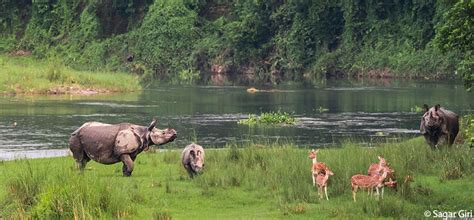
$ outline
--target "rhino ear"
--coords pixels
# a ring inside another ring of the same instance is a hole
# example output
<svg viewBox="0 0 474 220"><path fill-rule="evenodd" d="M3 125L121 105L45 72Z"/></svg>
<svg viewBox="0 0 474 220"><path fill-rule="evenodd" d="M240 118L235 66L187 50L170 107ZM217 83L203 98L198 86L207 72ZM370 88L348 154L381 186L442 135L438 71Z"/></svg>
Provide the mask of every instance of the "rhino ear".
<svg viewBox="0 0 474 220"><path fill-rule="evenodd" d="M426 104L424 104L423 107L423 113L425 113L429 110L429 106Z"/></svg>
<svg viewBox="0 0 474 220"><path fill-rule="evenodd" d="M440 108L440 104L436 104L438 105L435 105L435 111L438 111Z"/></svg>
<svg viewBox="0 0 474 220"><path fill-rule="evenodd" d="M150 124L148 128L148 131L152 131L152 129L156 126L157 120L156 118L153 118L153 120Z"/></svg>

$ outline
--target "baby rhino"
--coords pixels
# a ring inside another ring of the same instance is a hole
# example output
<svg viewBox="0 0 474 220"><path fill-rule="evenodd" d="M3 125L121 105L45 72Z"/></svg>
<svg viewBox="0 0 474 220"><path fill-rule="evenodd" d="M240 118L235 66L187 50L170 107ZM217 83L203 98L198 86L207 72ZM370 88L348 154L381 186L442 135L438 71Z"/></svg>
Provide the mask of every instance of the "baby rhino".
<svg viewBox="0 0 474 220"><path fill-rule="evenodd" d="M199 145L193 143L187 146L186 146L181 155L181 160L184 167L187 171L190 177L191 178L192 178L196 175L201 172L204 166L204 162L205 156L203 147Z"/></svg>

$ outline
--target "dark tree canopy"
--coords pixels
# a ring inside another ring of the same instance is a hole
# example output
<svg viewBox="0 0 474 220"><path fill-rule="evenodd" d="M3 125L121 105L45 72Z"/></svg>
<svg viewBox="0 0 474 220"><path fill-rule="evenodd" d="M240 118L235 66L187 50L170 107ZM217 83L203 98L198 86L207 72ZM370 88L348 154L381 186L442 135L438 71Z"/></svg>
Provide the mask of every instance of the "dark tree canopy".
<svg viewBox="0 0 474 220"><path fill-rule="evenodd" d="M179 82L206 82L212 79L215 69L219 69L224 78L231 82L250 83L276 83L287 80L310 82L320 82L330 76L353 76L427 78L453 78L455 70L466 78L466 72L472 72L472 33L472 1L461 1L450 5L436 0L420 1L380 1L376 0L350 1L303 0L293 1L269 0L210 1L196 0L113 0L107 1L87 0L46 0L22 1L0 0L0 51L10 52L18 50L30 50L38 58L59 57L66 63L78 69L102 69L130 71L150 77ZM440 46L444 53L432 43L437 31ZM127 62L128 55L133 55L133 62Z"/></svg>

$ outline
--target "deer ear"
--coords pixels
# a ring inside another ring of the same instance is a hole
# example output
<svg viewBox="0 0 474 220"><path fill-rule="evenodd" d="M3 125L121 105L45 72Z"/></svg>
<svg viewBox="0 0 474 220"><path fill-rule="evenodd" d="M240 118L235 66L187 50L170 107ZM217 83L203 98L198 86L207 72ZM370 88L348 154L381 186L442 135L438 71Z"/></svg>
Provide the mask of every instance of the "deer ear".
<svg viewBox="0 0 474 220"><path fill-rule="evenodd" d="M190 152L191 157L194 159L196 156L195 152L196 151L192 150Z"/></svg>
<svg viewBox="0 0 474 220"><path fill-rule="evenodd" d="M315 153L318 153L319 151L319 149L315 150Z"/></svg>
<svg viewBox="0 0 474 220"><path fill-rule="evenodd" d="M435 105L435 111L438 111L440 108L440 104L436 104L438 105Z"/></svg>
<svg viewBox="0 0 474 220"><path fill-rule="evenodd" d="M148 128L148 131L152 131L155 126L156 126L157 120L156 118L153 118L153 120L150 124Z"/></svg>

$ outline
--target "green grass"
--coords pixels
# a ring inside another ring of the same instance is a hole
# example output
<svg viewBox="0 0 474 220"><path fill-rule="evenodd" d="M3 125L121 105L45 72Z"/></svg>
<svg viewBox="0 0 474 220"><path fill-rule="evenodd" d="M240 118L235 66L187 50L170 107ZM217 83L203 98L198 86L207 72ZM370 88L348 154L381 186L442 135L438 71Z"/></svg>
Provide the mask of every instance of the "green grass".
<svg viewBox="0 0 474 220"><path fill-rule="evenodd" d="M0 93L29 94L43 94L57 92L67 92L72 90L77 91L89 89L100 92L116 92L135 91L141 89L138 78L134 76L125 73L103 72L79 71L71 69L63 65L58 61L46 61L36 60L30 57L13 57L6 55L0 55Z"/></svg>
<svg viewBox="0 0 474 220"><path fill-rule="evenodd" d="M322 149L318 156L318 160L326 163L336 174L329 179L329 201L318 201L317 191L312 185L310 166L312 161L307 158L309 149L300 149L290 145L256 145L250 144L243 146L230 145L224 150L207 150L205 172L191 181L179 161L180 150L158 153L145 153L137 158L133 177L122 177L120 164L106 166L93 162L88 163L86 172L75 171L73 159L69 157L49 159L20 160L0 163L0 210L3 218L101 218L123 217L141 219L272 219L282 218L303 219L318 219L335 218L339 219L398 218L421 219L425 210L435 210L454 211L473 208L474 200L470 192L474 191L472 170L474 166L472 149L465 145L436 151L430 151L421 138L401 142L380 144L372 149L353 143L344 143L342 148ZM398 191L386 188L384 200L378 201L359 191L357 204L352 201L349 177L358 173L366 173L368 166L377 161L377 155L383 155L392 167L399 182ZM403 184L403 177L410 175L415 179L411 184Z"/></svg>
<svg viewBox="0 0 474 220"><path fill-rule="evenodd" d="M290 113L284 112L279 111L277 112L265 112L260 114L260 116L254 115L249 115L249 119L242 119L238 121L238 124L252 125L261 124L286 124L291 125L296 123L296 119L289 114Z"/></svg>
<svg viewBox="0 0 474 220"><path fill-rule="evenodd" d="M474 114L468 114L464 116L463 116L460 121L461 121L461 128L460 130L466 142L468 142L470 147L473 148L474 148Z"/></svg>

